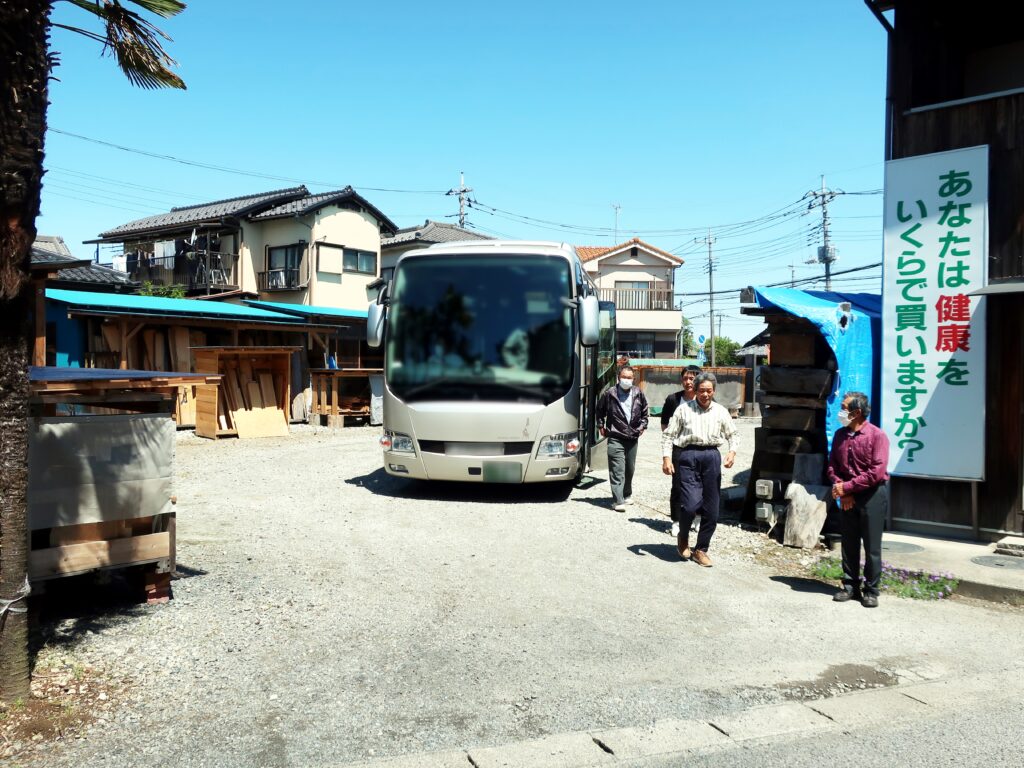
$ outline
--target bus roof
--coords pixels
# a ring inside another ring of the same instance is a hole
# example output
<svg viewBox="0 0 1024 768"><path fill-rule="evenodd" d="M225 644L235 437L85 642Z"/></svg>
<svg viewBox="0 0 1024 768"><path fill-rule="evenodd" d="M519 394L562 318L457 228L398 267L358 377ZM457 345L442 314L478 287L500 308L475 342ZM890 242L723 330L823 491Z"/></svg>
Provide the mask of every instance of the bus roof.
<svg viewBox="0 0 1024 768"><path fill-rule="evenodd" d="M470 240L439 243L403 254L402 258L411 256L505 254L532 255L557 255L569 258L577 258L575 247L567 243L551 241L491 240Z"/></svg>

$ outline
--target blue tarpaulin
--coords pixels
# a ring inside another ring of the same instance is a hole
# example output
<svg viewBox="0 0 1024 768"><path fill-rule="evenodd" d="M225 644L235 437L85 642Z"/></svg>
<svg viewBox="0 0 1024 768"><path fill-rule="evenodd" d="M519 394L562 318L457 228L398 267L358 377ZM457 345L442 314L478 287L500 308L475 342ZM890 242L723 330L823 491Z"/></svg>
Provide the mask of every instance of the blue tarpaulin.
<svg viewBox="0 0 1024 768"><path fill-rule="evenodd" d="M843 393L857 391L869 394L872 407L871 421L877 424L880 380L881 330L881 296L876 294L811 291L789 288L762 288L754 287L756 304L763 308L776 308L790 314L810 321L819 331L835 356L837 365L832 391L827 401L826 426L829 448L835 431L839 428L838 417ZM850 311L846 312L839 306L843 303L850 303Z"/></svg>

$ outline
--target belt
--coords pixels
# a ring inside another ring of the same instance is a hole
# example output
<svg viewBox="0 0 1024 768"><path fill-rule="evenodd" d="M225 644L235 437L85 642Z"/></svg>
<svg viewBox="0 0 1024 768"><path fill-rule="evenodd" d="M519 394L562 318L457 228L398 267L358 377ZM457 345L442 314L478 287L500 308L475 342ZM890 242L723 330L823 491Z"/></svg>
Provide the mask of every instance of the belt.
<svg viewBox="0 0 1024 768"><path fill-rule="evenodd" d="M719 446L699 444L690 443L685 446L677 446L673 445L673 450L691 450L689 449L698 450L708 450L713 449L717 450Z"/></svg>

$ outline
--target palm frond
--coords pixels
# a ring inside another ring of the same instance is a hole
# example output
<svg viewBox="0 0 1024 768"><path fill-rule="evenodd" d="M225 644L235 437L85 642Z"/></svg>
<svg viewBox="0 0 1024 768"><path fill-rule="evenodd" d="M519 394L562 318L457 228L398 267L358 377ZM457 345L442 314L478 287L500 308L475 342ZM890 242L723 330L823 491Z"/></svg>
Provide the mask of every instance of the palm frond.
<svg viewBox="0 0 1024 768"><path fill-rule="evenodd" d="M170 41L170 37L138 14L122 6L118 0L66 0L69 2L103 20L106 30L106 36L86 34L104 43L103 54L112 53L122 71L132 84L142 88L151 89L166 87L185 89L185 82L170 69L178 63L167 54L160 42L160 38ZM176 14L185 8L185 4L176 0L130 0L136 5L159 16L168 17Z"/></svg>

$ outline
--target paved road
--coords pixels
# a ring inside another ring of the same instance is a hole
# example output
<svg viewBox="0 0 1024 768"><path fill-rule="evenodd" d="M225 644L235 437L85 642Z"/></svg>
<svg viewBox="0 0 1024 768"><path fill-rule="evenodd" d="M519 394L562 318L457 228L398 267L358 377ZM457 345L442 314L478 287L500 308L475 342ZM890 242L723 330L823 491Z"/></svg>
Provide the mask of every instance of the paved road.
<svg viewBox="0 0 1024 768"><path fill-rule="evenodd" d="M75 655L136 683L131 697L83 740L40 755L47 766L331 766L413 753L497 747L558 734L727 717L750 709L844 690L923 682L1018 667L1022 612L962 602L927 603L890 599L875 611L830 602L827 590L811 581L774 577L749 554L764 538L726 527L716 543L712 570L678 562L662 511L668 487L660 473L656 433L643 437L636 504L625 515L611 511L604 477L565 498L528 488L417 484L388 477L380 470L375 429L298 430L286 439L210 442L182 434L177 454L178 552L184 578L174 582L175 600L163 607L113 612L70 627L63 640Z"/></svg>

